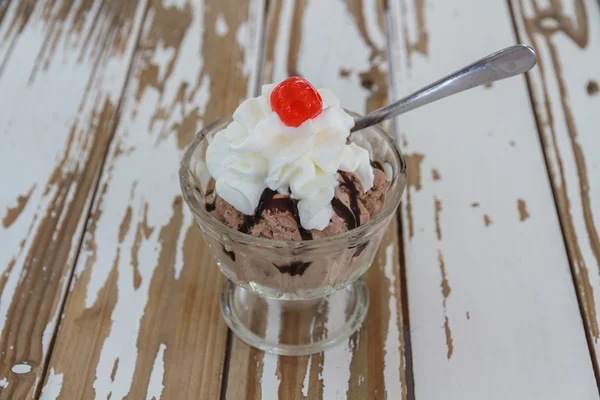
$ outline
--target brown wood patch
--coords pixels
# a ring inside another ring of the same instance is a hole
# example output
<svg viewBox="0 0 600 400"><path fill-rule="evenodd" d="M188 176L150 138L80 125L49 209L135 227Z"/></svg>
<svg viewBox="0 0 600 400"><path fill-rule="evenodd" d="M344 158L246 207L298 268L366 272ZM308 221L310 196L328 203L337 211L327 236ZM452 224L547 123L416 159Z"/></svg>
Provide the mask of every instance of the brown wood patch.
<svg viewBox="0 0 600 400"><path fill-rule="evenodd" d="M0 167L19 175L19 179L6 181L3 189L14 194L14 201L7 205L1 204L0 298L0 399L31 399L39 393L46 363L59 317L59 313L70 279L92 197L113 131L113 124L117 118L117 105L127 74L132 48L137 36L142 8L138 7L138 2L104 2L105 8L94 2L11 0L0 4L0 30L2 37L0 48L0 92L13 103L14 107L4 109L0 116L0 128L8 137L0 152ZM8 166L2 161L11 160L11 154L19 154L20 163ZM99 70L110 74L110 83L106 78ZM29 189L16 189L23 182ZM25 110L31 110L32 115L26 115Z"/></svg>
<svg viewBox="0 0 600 400"><path fill-rule="evenodd" d="M227 343L227 328L220 314L220 295L223 278L181 196L176 174L181 151L202 126L231 113L247 94L257 49L248 37L260 33L257 22L263 9L260 1L245 2L212 0L203 3L150 0L123 99L121 115L100 182L77 265L73 283L48 369L62 377L61 398L134 398L218 398ZM214 27L217 18L223 24L219 30ZM43 388L53 386L50 378Z"/></svg>

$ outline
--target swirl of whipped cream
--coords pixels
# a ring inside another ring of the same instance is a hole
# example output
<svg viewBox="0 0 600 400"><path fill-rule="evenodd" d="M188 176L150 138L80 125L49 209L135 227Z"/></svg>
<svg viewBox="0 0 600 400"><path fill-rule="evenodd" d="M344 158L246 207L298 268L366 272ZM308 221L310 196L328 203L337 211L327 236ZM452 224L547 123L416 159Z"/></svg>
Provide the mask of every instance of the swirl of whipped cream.
<svg viewBox="0 0 600 400"><path fill-rule="evenodd" d="M369 190L373 184L373 172L367 151L353 143L345 144L354 124L353 120L340 106L339 100L331 91L324 89L317 90L322 98L323 110L317 117L306 121L297 127L287 127L270 107L269 97L276 85L263 85L261 97L246 99L233 114L233 121L224 129L216 134L207 149L206 161L209 172L216 182L215 189L217 194L243 214L250 215L254 213L263 191L268 188L297 199L300 222L304 228L322 230L328 225L334 211L331 204L338 181L338 169L356 174L364 191Z"/></svg>

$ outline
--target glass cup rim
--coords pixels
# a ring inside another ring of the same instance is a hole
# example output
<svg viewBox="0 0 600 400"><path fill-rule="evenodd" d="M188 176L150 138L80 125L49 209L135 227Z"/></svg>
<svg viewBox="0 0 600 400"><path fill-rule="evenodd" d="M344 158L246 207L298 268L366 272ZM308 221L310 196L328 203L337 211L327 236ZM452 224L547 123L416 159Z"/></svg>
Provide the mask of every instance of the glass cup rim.
<svg viewBox="0 0 600 400"><path fill-rule="evenodd" d="M397 193L391 202L385 205L383 209L371 219L358 227L337 235L304 241L278 240L258 237L243 233L229 227L212 216L193 194L193 189L189 184L190 178L196 183L200 184L190 167L192 157L197 147L211 131L226 125L232 121L232 117L225 117L216 120L201 129L185 148L180 162L179 173L180 186L184 200L194 215L198 217L214 231L224 231L232 241L245 243L250 242L254 245L258 245L270 248L279 248L296 249L306 247L321 246L362 236L369 232L372 227L376 226L395 212L399 205L405 186L398 187L399 174L406 174L406 162L394 139L377 124L363 129L373 129L387 144L391 149L393 156L398 166L398 172L391 183L390 188L394 185ZM346 110L353 118L360 115Z"/></svg>

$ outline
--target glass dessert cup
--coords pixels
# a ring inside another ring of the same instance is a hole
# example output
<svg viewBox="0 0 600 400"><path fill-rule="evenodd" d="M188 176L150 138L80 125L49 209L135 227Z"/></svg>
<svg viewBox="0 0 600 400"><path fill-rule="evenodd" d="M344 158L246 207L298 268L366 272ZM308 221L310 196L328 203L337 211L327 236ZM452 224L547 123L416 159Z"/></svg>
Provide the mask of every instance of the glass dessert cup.
<svg viewBox="0 0 600 400"><path fill-rule="evenodd" d="M342 234L313 240L297 241L285 241L254 237L229 228L212 216L206 208L206 192L210 178L205 162L206 149L213 137L230 123L232 119L221 119L200 131L184 151L179 174L182 193L220 270L228 278L222 290L221 307L224 318L231 330L242 340L255 348L282 355L306 355L320 352L346 339L361 327L368 309L369 299L366 285L361 277L372 263L378 248L399 203L406 181L405 162L393 140L380 127L370 127L351 134L349 139L368 151L371 159L382 167L390 183L383 208L372 219L358 227Z"/></svg>

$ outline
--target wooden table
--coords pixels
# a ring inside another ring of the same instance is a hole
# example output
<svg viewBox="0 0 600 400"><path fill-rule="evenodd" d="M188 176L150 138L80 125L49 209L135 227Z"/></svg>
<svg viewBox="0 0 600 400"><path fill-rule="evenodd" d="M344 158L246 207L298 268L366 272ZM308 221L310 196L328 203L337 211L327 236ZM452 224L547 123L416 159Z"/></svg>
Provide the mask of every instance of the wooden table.
<svg viewBox="0 0 600 400"><path fill-rule="evenodd" d="M2 0L0 10L0 399L343 399L598 399L600 268L600 6L595 0L426 0ZM363 113L404 95L481 56L517 42L530 43L539 53L539 64L530 74L476 89L402 116L390 127L408 161L409 182L401 209L366 277L372 297L364 328L337 348L309 357L279 357L252 349L230 334L220 314L219 297L222 280L181 197L176 172L183 147L202 126L232 111L246 97L256 94L260 84L299 74L338 93L346 108Z"/></svg>

